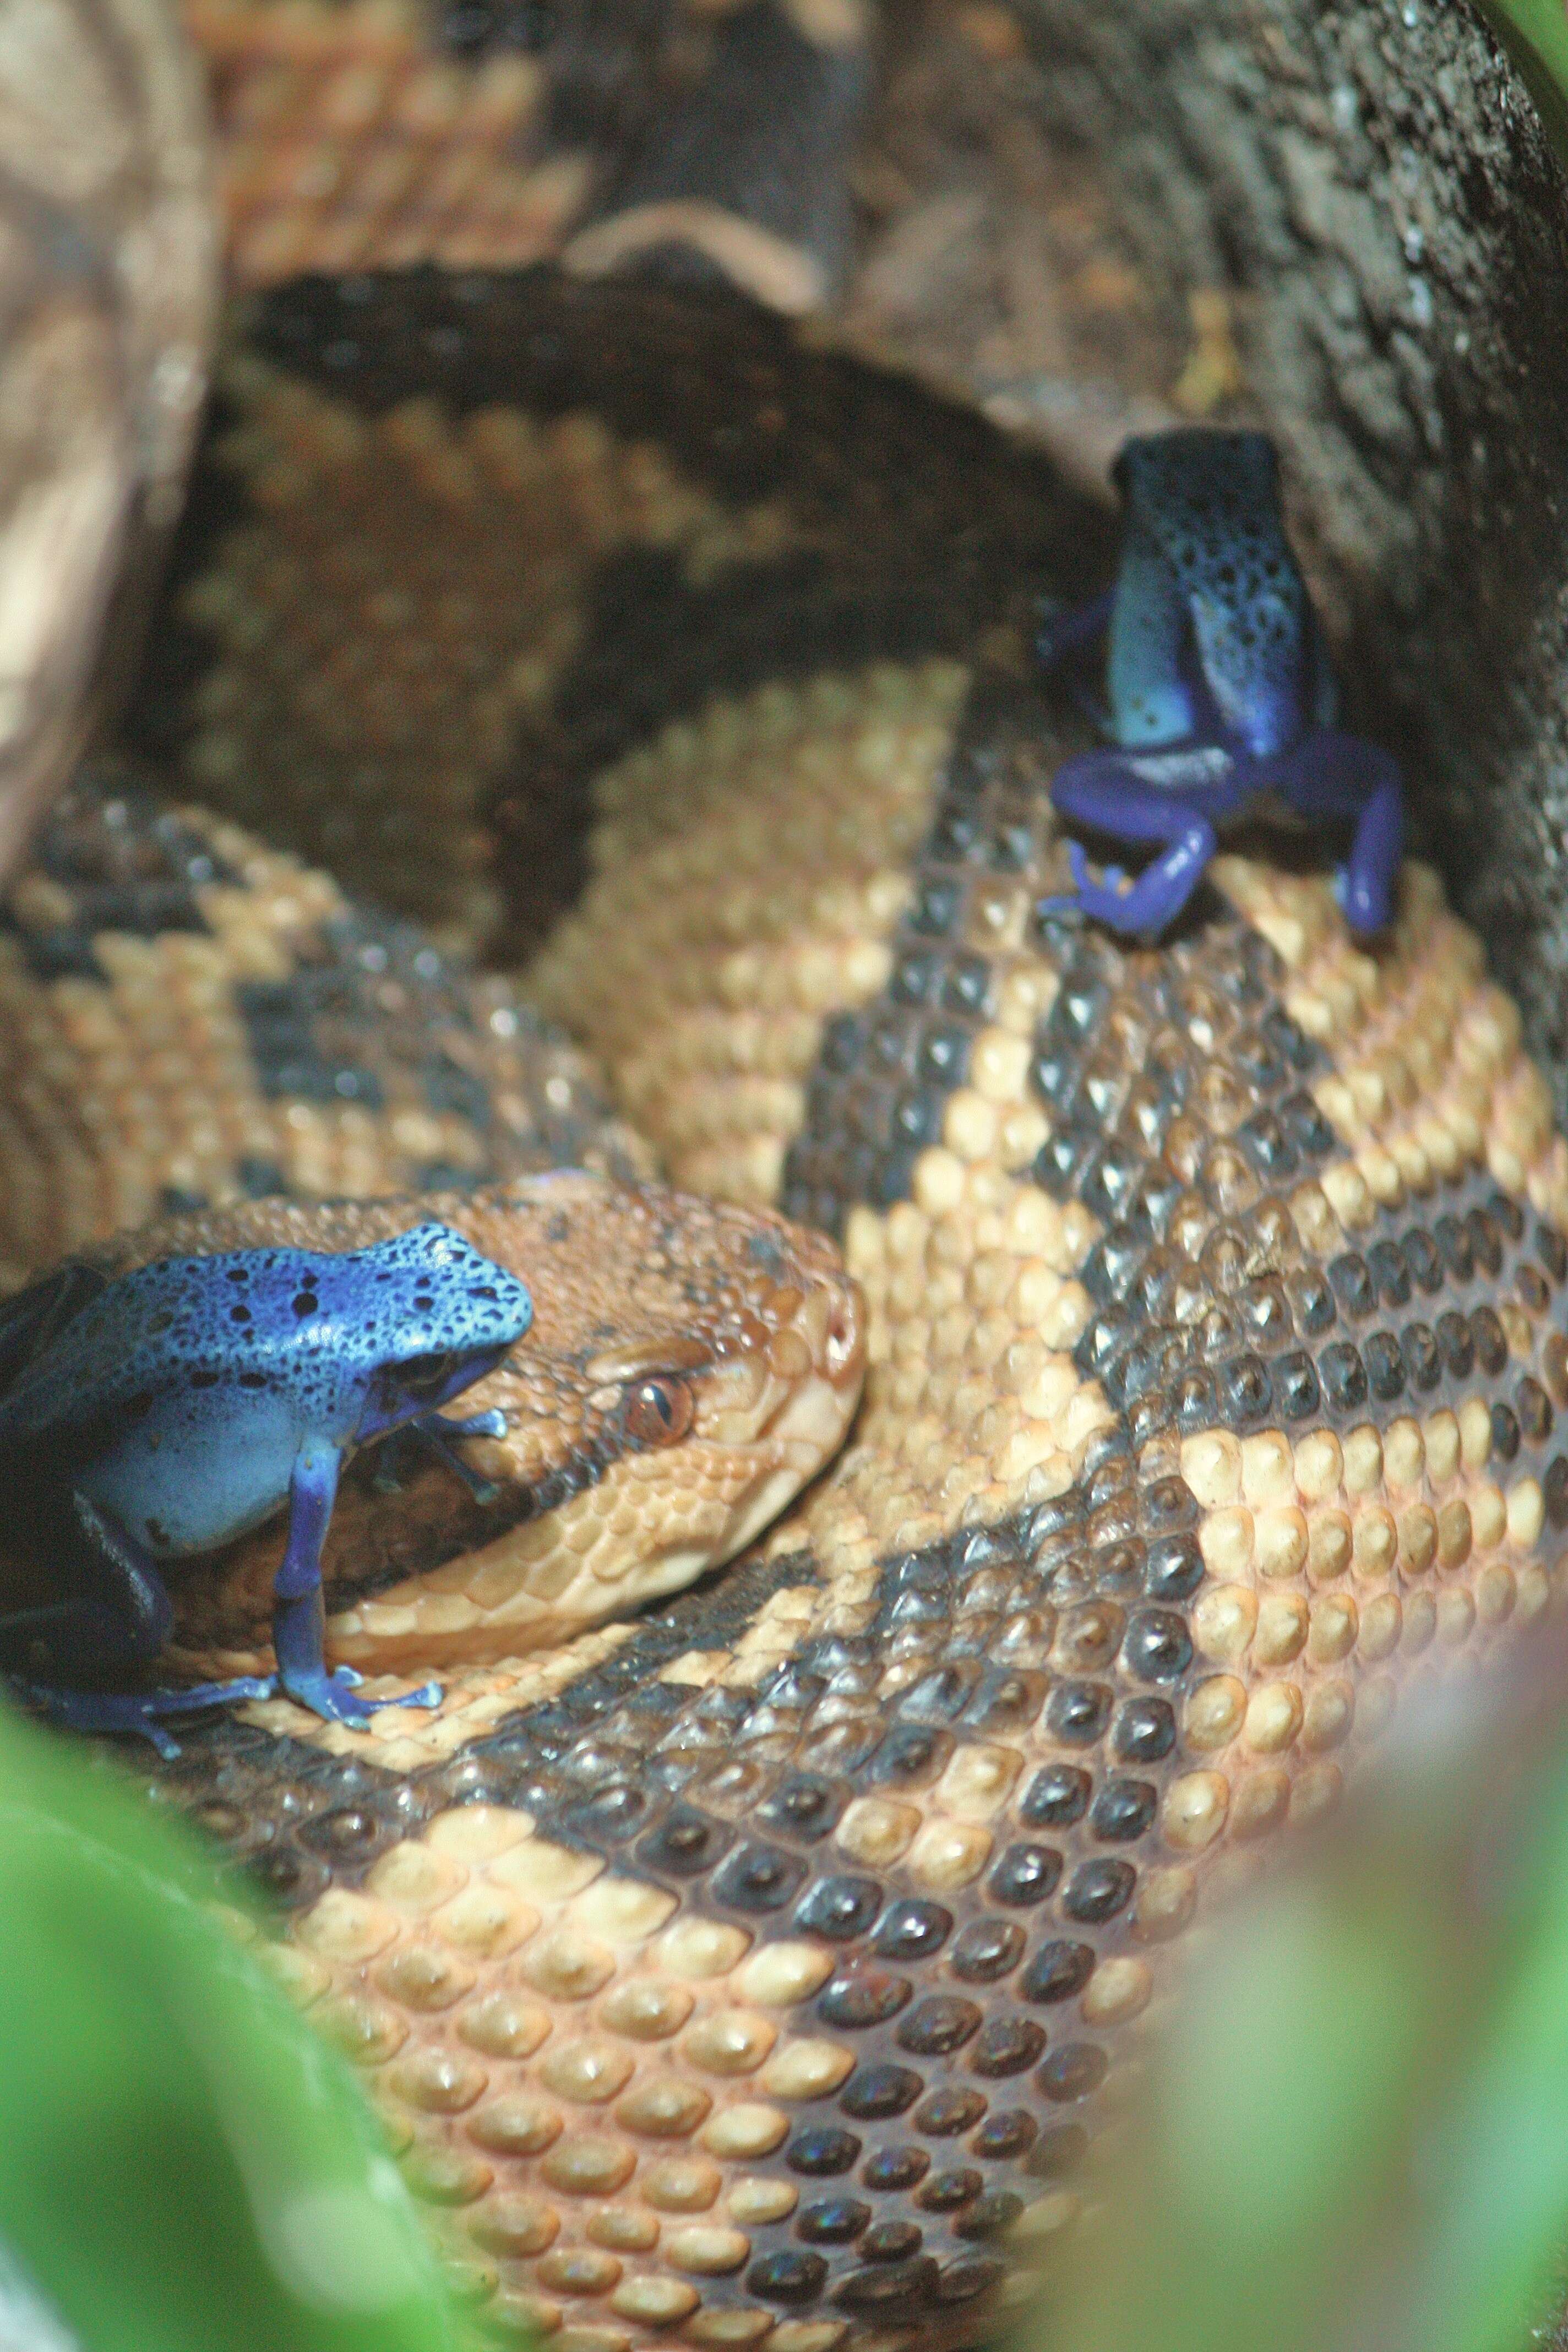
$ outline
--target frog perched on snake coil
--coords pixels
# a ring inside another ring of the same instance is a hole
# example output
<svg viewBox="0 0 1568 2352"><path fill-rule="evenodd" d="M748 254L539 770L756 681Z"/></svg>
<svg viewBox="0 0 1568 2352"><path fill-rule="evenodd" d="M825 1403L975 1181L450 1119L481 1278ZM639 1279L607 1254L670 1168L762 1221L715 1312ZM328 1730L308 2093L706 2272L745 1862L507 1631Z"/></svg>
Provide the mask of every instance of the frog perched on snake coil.
<svg viewBox="0 0 1568 2352"><path fill-rule="evenodd" d="M319 1201L498 1182L557 1156L786 1213L837 1235L867 1301L866 1397L832 1468L717 1578L541 1647L488 1620L481 1507L435 1465L395 1496L351 1480L336 1517L328 1654L375 1677L442 1675L443 1703L347 1731L274 1698L189 1734L156 1784L269 1886L287 1922L275 1958L301 2003L359 2057L483 2333L542 2331L563 2352L763 2345L780 2352L974 2343L1071 2219L1177 1940L1212 1888L1328 1806L1405 1692L1497 1653L1549 1605L1567 1512L1567 1154L1512 1013L1426 868L1407 863L1386 938L1352 942L1328 868L1260 835L1217 857L1174 937L1133 947L1050 908L1071 883L1049 784L1081 737L1031 658L1039 591L1077 598L1110 575L1107 520L973 416L714 296L438 270L280 288L247 318L131 734L137 755L222 814L159 812L121 780L85 782L44 834L0 932L0 1217L17 1275L163 1205L188 1250L279 1226L303 1246L355 1246L391 1209ZM656 1362L598 1368L584 1334L559 1352L531 1425L562 1450L555 1507L499 1532L541 1549L595 1513L574 1416ZM175 1653L194 1676L263 1661L271 1556L263 1548L181 1588ZM668 1351L700 1226L558 1247L565 1283L649 1261ZM734 1319L763 1348L808 1303L769 1252ZM236 819L379 884L403 912L378 916ZM518 987L467 971L463 935L524 966ZM519 1264L548 1326L547 1233Z"/></svg>
<svg viewBox="0 0 1568 2352"><path fill-rule="evenodd" d="M472 1478L449 1441L508 1433L500 1410L451 1422L438 1409L500 1364L532 1320L526 1286L433 1220L354 1253L258 1249L162 1256L112 1278L76 1263L8 1303L0 1328L6 1375L0 1408L0 1448L15 1516L47 1571L55 1598L0 1619L0 1645L39 1673L100 1675L155 1660L174 1613L158 1564L216 1552L288 1506L288 1537L274 1588L273 1643L279 1676L124 1694L47 1685L28 1689L79 1730L140 1730L169 1756L179 1752L158 1725L168 1714L285 1691L325 1719L363 1723L375 1706L357 1695L353 1670L324 1671L321 1560L342 1463L362 1446L403 1432L418 1436L463 1478ZM395 1704L435 1704L432 1684Z"/></svg>

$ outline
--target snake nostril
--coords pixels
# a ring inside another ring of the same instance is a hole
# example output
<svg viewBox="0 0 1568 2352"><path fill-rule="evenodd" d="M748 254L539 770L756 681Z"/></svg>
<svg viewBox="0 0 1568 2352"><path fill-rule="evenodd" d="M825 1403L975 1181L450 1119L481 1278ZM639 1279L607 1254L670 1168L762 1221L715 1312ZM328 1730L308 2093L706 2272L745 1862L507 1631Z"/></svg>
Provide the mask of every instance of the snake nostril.
<svg viewBox="0 0 1568 2352"><path fill-rule="evenodd" d="M858 1358L860 1347L860 1321L852 1294L840 1292L832 1299L826 1324L825 1345L825 1360L830 1377L838 1378Z"/></svg>

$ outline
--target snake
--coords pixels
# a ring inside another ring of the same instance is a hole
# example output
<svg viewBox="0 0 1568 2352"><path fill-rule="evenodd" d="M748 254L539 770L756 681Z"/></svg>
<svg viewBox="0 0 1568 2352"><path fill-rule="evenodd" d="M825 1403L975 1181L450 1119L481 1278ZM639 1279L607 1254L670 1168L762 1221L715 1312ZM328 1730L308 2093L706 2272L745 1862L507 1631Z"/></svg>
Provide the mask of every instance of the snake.
<svg viewBox="0 0 1568 2352"><path fill-rule="evenodd" d="M362 2070L479 2336L587 2352L768 2345L775 2352L955 2351L993 2331L1071 2229L1178 1953L1216 1894L1327 1813L1409 1697L1506 1654L1552 1602L1568 1513L1568 1150L1512 1006L1426 864L1406 860L1389 934L1352 940L1320 845L1250 835L1217 857L1187 920L1157 946L1072 921L1050 777L1085 725L1031 658L1039 600L1098 587L1113 547L1105 510L1036 451L953 401L710 283L422 260L290 275L245 299L132 709L46 819L0 920L0 1252L10 1282L125 1230L113 1263L269 1238L344 1248L439 1210L529 1276L538 1312L479 1497L439 1466L347 1481L328 1559L330 1653L394 1690L440 1669L443 1701L351 1731L269 1699L186 1728L177 1759L134 1769L267 1894L266 1965ZM181 1585L174 1655L193 1675L265 1663L268 1547L258 1538Z"/></svg>

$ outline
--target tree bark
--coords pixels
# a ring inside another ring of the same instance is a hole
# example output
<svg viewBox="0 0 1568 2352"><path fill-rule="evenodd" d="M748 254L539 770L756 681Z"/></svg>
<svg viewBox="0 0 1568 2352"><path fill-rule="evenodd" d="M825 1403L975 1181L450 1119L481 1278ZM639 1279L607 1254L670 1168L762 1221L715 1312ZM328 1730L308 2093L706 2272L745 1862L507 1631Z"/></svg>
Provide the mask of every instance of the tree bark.
<svg viewBox="0 0 1568 2352"><path fill-rule="evenodd" d="M21 854L30 825L68 772L91 722L94 673L111 600L123 618L115 641L133 643L133 620L179 507L185 466L202 403L216 278L204 103L175 10L160 0L18 0L0 21L0 877ZM114 682L100 668L96 684L107 697Z"/></svg>
<svg viewBox="0 0 1568 2352"><path fill-rule="evenodd" d="M1531 100L1498 44L1462 0L1022 0L1048 75L1052 132L1092 157L1145 268L1178 299L1197 286L1230 290L1252 399L1281 446L1300 542L1323 604L1356 719L1405 759L1418 847L1442 866L1458 903L1487 937L1497 971L1521 1001L1531 1045L1551 1067L1561 1117L1568 1110L1568 183L1547 145Z"/></svg>

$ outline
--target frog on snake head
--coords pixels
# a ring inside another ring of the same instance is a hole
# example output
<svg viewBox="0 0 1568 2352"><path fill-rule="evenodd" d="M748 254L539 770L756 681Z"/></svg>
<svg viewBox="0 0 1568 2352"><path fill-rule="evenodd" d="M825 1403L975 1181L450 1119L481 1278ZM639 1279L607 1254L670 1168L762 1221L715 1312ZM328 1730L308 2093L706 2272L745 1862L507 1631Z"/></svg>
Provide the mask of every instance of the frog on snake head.
<svg viewBox="0 0 1568 2352"><path fill-rule="evenodd" d="M1388 752L1336 726L1338 697L1319 625L1282 524L1276 451L1261 433L1183 428L1127 441L1113 469L1126 503L1126 530L1114 589L1088 605L1047 620L1038 644L1047 667L1106 635L1109 747L1068 759L1052 780L1052 803L1065 819L1129 845L1156 844L1162 852L1130 886L1118 867L1093 881L1078 842L1068 845L1076 896L1047 906L1079 911L1126 935L1158 934L1182 912L1216 850L1218 824L1279 808L1310 824L1351 821L1354 836L1337 888L1351 930L1364 937L1388 925L1403 846L1404 812L1398 767Z"/></svg>
<svg viewBox="0 0 1568 2352"><path fill-rule="evenodd" d="M7 1543L50 1577L50 1598L0 1618L0 1654L33 1701L79 1729L139 1731L171 1753L160 1717L280 1690L325 1719L361 1725L379 1704L436 1705L440 1692L428 1685L391 1702L360 1698L350 1669L325 1670L321 1559L342 1463L359 1448L403 1430L424 1440L466 1476L449 1441L506 1433L499 1412L447 1421L439 1409L500 1364L533 1319L528 1287L447 1226L429 1221L368 1247L337 1254L273 1247L158 1260L112 1279L87 1264L71 1265L0 1308L0 1485L7 1496ZM133 1692L91 1687L148 1664L163 1646L174 1612L159 1567L215 1551L288 1506L288 1533L273 1593L274 1676Z"/></svg>

